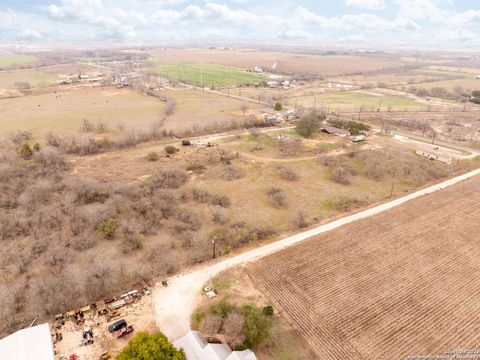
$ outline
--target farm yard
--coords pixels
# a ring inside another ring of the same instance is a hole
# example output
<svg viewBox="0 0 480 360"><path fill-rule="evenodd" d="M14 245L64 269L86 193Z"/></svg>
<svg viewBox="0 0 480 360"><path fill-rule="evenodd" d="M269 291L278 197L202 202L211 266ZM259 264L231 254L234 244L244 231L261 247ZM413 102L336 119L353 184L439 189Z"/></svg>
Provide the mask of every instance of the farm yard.
<svg viewBox="0 0 480 360"><path fill-rule="evenodd" d="M319 359L401 359L416 355L441 355L452 349L474 349L478 344L479 323L478 298L479 277L477 273L479 253L476 244L480 221L480 214L476 205L480 200L480 182L478 176L445 190L419 198L378 215L366 221L357 221L288 249L269 256L247 267L247 271L256 284L305 338Z"/></svg>
<svg viewBox="0 0 480 360"><path fill-rule="evenodd" d="M174 64L159 64L154 67L152 72L159 74L171 79L198 86L217 87L231 86L245 84L257 84L263 81L262 77L254 73L250 73L242 69L228 66L212 64L190 63L176 63Z"/></svg>

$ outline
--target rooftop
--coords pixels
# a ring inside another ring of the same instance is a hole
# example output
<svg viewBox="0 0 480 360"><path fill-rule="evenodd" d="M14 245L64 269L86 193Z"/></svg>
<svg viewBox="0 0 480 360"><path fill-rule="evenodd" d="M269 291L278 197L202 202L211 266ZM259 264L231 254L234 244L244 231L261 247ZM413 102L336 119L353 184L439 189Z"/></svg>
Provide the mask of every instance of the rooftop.
<svg viewBox="0 0 480 360"><path fill-rule="evenodd" d="M38 360L54 360L54 353L50 330L48 324L43 324L18 331L0 340L0 359L5 360L29 360L33 359Z"/></svg>

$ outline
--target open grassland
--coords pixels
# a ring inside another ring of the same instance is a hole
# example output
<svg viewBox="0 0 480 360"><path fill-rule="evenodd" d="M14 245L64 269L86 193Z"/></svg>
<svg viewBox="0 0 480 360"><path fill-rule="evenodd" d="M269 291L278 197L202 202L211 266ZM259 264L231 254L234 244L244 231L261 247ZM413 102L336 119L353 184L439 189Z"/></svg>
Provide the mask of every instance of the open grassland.
<svg viewBox="0 0 480 360"><path fill-rule="evenodd" d="M297 105L302 105L308 107L313 107L316 101L316 106L318 110L323 105L324 108L330 107L331 110L340 109L357 109L363 106L365 110L378 108L385 109L390 107L393 109L423 109L428 106L405 96L385 95L370 92L352 91L342 91L340 92L335 92L313 96L307 96L293 97L288 99L288 104L294 104L296 100Z"/></svg>
<svg viewBox="0 0 480 360"><path fill-rule="evenodd" d="M144 96L140 93L125 89L107 88L89 88L87 89L76 89L66 92L60 92L0 100L2 108L1 130L0 136L4 137L17 130L30 130L35 137L41 137L49 132L64 134L78 133L83 119L87 119L93 124L100 120L107 124L107 131L115 131L117 125L122 124L126 126L141 126L157 120L161 117L164 103L156 98Z"/></svg>
<svg viewBox="0 0 480 360"><path fill-rule="evenodd" d="M261 290L267 294L309 343L319 359L405 359L410 355L440 355L451 349L474 349L480 341L480 304L478 300L480 252L477 242L480 229L480 212L477 205L480 200L480 178L476 177L442 191L415 200L371 218L353 223L268 257L249 266L248 271Z"/></svg>
<svg viewBox="0 0 480 360"><path fill-rule="evenodd" d="M480 80L476 79L472 76L463 78L457 79L447 80L415 84L414 86L418 88L424 88L430 90L433 88L443 88L449 91L454 91L457 87L461 87L465 91L469 91L480 90Z"/></svg>
<svg viewBox="0 0 480 360"><path fill-rule="evenodd" d="M309 55L275 52L267 52L240 50L223 51L199 49L190 49L188 50L173 50L157 51L152 54L155 60L161 63L190 62L194 58L196 62L203 63L213 63L244 68L247 69L252 69L256 66L262 67L267 71L273 67L278 71L282 72L304 74L325 74L330 75L377 70L401 66L405 64L401 61L363 56L321 55Z"/></svg>
<svg viewBox="0 0 480 360"><path fill-rule="evenodd" d="M239 68L228 66L212 64L190 63L180 63L176 64L159 64L153 68L153 72L167 77L173 79L193 85L200 86L213 87L233 86L243 84L250 84L262 82L263 78L257 74L251 73Z"/></svg>
<svg viewBox="0 0 480 360"><path fill-rule="evenodd" d="M36 57L28 55L20 55L4 53L4 54L0 53L0 68L8 67L8 66L16 64L17 65L21 65L31 63L35 61Z"/></svg>
<svg viewBox="0 0 480 360"><path fill-rule="evenodd" d="M199 130L206 127L217 126L221 130L223 125L228 125L234 123L241 123L246 120L240 108L241 101L231 98L197 90L189 89L167 90L166 96L175 100L176 104L173 113L165 118L164 111L166 104L159 99L128 89L119 89L112 87L92 87L25 97L5 99L1 100L2 113L0 137L4 138L14 131L21 130L28 130L32 132L35 138L40 139L48 132L71 135L79 133L83 119L87 119L94 126L101 120L106 126L105 133L118 133L118 127L142 129L149 128L153 122L160 121L166 129L179 131L190 130ZM257 109L259 105L249 104L247 114Z"/></svg>
<svg viewBox="0 0 480 360"><path fill-rule="evenodd" d="M28 83L32 87L45 87L54 84L56 79L55 75L43 71L33 70L21 70L23 71L8 72L0 73L0 89L8 89L6 90L16 89L18 83Z"/></svg>

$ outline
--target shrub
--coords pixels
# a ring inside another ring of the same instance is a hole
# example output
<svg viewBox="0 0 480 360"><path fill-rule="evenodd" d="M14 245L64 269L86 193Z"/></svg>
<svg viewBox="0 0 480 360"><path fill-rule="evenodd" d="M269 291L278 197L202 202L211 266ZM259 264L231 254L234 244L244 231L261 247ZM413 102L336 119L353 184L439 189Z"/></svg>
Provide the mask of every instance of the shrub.
<svg viewBox="0 0 480 360"><path fill-rule="evenodd" d="M272 317L274 313L274 309L272 305L268 305L264 307L262 311L264 315L269 316L267 317Z"/></svg>
<svg viewBox="0 0 480 360"><path fill-rule="evenodd" d="M321 118L312 114L311 114L304 117L299 120L298 121L296 125L296 133L303 137L308 138L312 137L312 136L319 130Z"/></svg>
<svg viewBox="0 0 480 360"><path fill-rule="evenodd" d="M272 205L273 206L277 208L284 207L286 204L286 196L285 192L281 189L277 187L273 187L269 189L268 189L267 193L269 200Z"/></svg>
<svg viewBox="0 0 480 360"><path fill-rule="evenodd" d="M33 151L30 146L27 142L23 142L18 151L20 157L25 160L31 159L31 158L33 155Z"/></svg>
<svg viewBox="0 0 480 360"><path fill-rule="evenodd" d="M157 161L159 158L159 156L157 152L150 152L147 156L147 160L152 161Z"/></svg>
<svg viewBox="0 0 480 360"><path fill-rule="evenodd" d="M109 219L102 222L97 225L97 231L106 239L111 239L114 237L116 229L117 229L117 221L114 219Z"/></svg>
<svg viewBox="0 0 480 360"><path fill-rule="evenodd" d="M160 170L154 173L151 178L151 186L154 188L168 188L175 189L180 187L186 182L188 178L186 174L182 171L174 169L169 169L165 170Z"/></svg>
<svg viewBox="0 0 480 360"><path fill-rule="evenodd" d="M339 119L329 119L328 122L332 126L347 130L353 135L355 135L365 131L369 131L371 128L370 126L359 122L353 121L347 121Z"/></svg>
<svg viewBox="0 0 480 360"><path fill-rule="evenodd" d="M357 208L363 205L363 201L360 200L355 198L352 198L344 196L340 196L339 198L331 203L333 209L339 211L349 211L355 208Z"/></svg>
<svg viewBox="0 0 480 360"><path fill-rule="evenodd" d="M331 180L340 184L344 185L348 185L352 182L350 180L351 174L344 166L340 165L334 168L331 174Z"/></svg>
<svg viewBox="0 0 480 360"><path fill-rule="evenodd" d="M22 144L22 143L26 142L32 138L32 133L29 131L17 131L13 133L9 135L9 137L13 144L18 145Z"/></svg>
<svg viewBox="0 0 480 360"><path fill-rule="evenodd" d="M139 332L133 339L129 341L128 346L125 348L117 355L116 360L135 360L158 359L181 360L185 360L186 358L183 349L177 350L168 340L166 336L159 332L154 334L149 334L145 332Z"/></svg>
<svg viewBox="0 0 480 360"><path fill-rule="evenodd" d="M308 223L303 212L302 211L298 211L293 221L293 224L294 228L298 229L300 228L304 228L308 227Z"/></svg>
<svg viewBox="0 0 480 360"><path fill-rule="evenodd" d="M278 102L274 105L274 110L277 111L281 111L283 108L282 104Z"/></svg>
<svg viewBox="0 0 480 360"><path fill-rule="evenodd" d="M269 339L272 325L272 319L268 316L264 315L263 311L253 306L246 305L242 307L241 312L245 319L244 333L246 338L244 345L249 348L257 349L264 342Z"/></svg>
<svg viewBox="0 0 480 360"><path fill-rule="evenodd" d="M142 249L144 244L145 239L143 235L139 234L129 234L129 235L125 237L124 241L122 243L122 252L125 254L129 253L136 250Z"/></svg>
<svg viewBox="0 0 480 360"><path fill-rule="evenodd" d="M222 176L223 179L229 181L237 180L245 176L245 175L244 171L240 168L232 165L226 165Z"/></svg>
<svg viewBox="0 0 480 360"><path fill-rule="evenodd" d="M178 148L172 145L166 145L164 149L167 154L172 155L178 152L179 150Z"/></svg>
<svg viewBox="0 0 480 360"><path fill-rule="evenodd" d="M280 166L278 169L278 172L281 179L289 181L293 181L298 180L299 177L297 173L292 169L284 166Z"/></svg>

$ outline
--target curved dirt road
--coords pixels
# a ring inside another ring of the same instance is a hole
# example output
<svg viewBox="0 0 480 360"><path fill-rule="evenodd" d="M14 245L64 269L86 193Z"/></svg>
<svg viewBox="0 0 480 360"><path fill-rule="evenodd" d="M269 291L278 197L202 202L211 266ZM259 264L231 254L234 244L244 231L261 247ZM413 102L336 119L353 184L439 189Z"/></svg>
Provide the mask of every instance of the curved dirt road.
<svg viewBox="0 0 480 360"><path fill-rule="evenodd" d="M251 262L288 247L292 246L309 238L326 232L357 220L366 218L400 205L408 201L453 185L464 180L480 174L480 169L475 170L394 200L339 219L312 229L234 256L221 258L218 262L210 264L202 268L197 268L190 272L178 275L169 279L170 283L167 288L163 288L161 284L157 284L154 291L154 307L156 324L172 341L184 335L190 328L190 318L195 306L197 297L202 290L202 286L212 277L224 270L239 264Z"/></svg>

